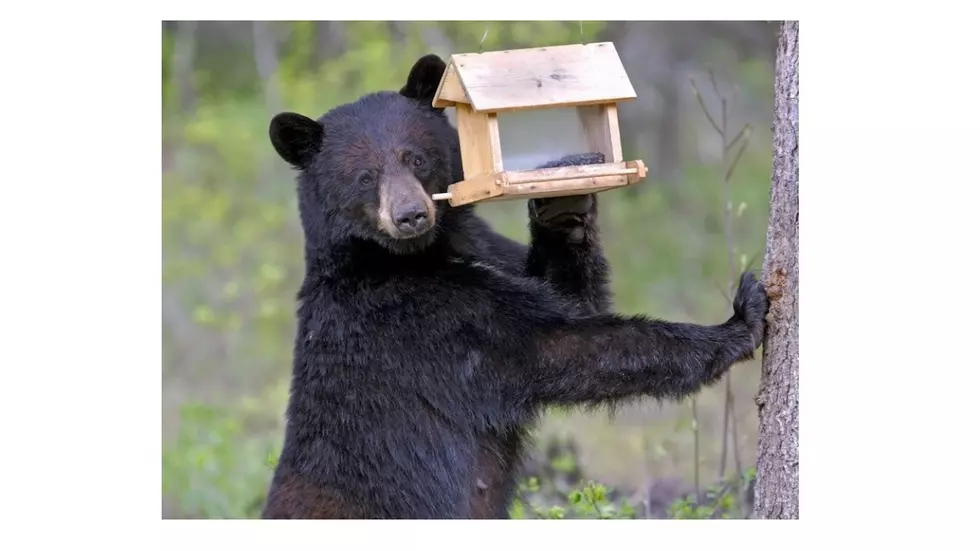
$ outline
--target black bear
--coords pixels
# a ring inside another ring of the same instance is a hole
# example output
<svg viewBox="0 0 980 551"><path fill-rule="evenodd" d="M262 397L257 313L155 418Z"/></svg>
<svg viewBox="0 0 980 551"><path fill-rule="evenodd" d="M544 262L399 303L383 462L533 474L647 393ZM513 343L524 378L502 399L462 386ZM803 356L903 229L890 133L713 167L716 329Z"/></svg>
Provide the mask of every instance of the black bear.
<svg viewBox="0 0 980 551"><path fill-rule="evenodd" d="M687 396L718 380L734 363L750 358L762 340L767 300L762 286L749 271L742 276L729 321L706 326L609 313L608 267L600 246L595 195L529 201L529 247L496 234L471 206L453 207L430 198L462 178L458 136L444 112L430 105L446 64L431 54L415 62L401 91L371 93L314 120L292 112L275 115L270 124L270 140L280 156L298 170L298 205L305 236L305 276L298 294L297 329L284 444L262 512L263 518L506 518L528 431L543 405L607 404L644 395L668 400ZM567 164L597 162L595 155L558 161Z"/></svg>

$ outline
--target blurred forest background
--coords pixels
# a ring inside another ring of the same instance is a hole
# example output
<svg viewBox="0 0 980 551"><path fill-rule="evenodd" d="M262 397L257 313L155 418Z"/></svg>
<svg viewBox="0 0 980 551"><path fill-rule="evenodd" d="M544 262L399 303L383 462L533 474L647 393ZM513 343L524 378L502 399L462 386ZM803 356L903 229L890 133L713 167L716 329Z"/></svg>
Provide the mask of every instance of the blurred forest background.
<svg viewBox="0 0 980 551"><path fill-rule="evenodd" d="M760 267L765 245L770 174L773 71L778 25L770 22L346 22L178 22L162 23L163 111L162 162L163 224L163 517L168 518L246 518L258 515L281 441L294 335L295 297L303 272L302 239L295 202L294 174L275 153L266 134L270 118L280 109L316 116L370 91L400 88L414 60L429 51L443 56L480 50L489 50L597 41L614 41L639 98L619 105L625 158L644 160L651 170L648 179L636 187L600 195L604 247L611 263L616 310L682 321L717 323L730 316L729 271ZM759 381L759 359L733 368L731 380L735 443L724 444L725 383L704 391L693 403L660 404L649 399L612 412L552 411L538 428L538 447L528 464L533 479L521 489L530 507L515 506L514 516L535 516L531 510L565 502L583 480L604 483L604 496L586 487L589 499L628 504L604 516L743 516L739 505L753 472L757 419L753 398ZM527 242L527 215L523 201L491 204L477 208L501 233ZM730 179L731 247L726 232L726 171L742 142L731 147L725 162L721 137L705 114L705 107L731 140L748 123L752 130ZM502 128L505 149L509 134L548 139L556 130L519 117ZM573 510L546 509L544 516L574 516ZM683 501L696 488L705 498Z"/></svg>

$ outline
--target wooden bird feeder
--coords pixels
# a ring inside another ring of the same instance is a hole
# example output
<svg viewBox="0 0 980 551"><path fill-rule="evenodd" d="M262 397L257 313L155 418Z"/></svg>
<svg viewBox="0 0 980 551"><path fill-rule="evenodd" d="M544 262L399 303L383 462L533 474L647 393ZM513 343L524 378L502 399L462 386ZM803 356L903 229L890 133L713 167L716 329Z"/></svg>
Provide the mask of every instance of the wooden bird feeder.
<svg viewBox="0 0 980 551"><path fill-rule="evenodd" d="M480 201L563 196L594 193L637 183L645 178L647 170L642 160L623 161L616 102L635 99L636 94L612 42L452 55L431 105L438 108L455 107L465 180L450 185L447 193L435 194L432 199L449 200L452 207ZM576 108L591 153L602 153L604 164L525 170L504 170L497 113L552 108Z"/></svg>

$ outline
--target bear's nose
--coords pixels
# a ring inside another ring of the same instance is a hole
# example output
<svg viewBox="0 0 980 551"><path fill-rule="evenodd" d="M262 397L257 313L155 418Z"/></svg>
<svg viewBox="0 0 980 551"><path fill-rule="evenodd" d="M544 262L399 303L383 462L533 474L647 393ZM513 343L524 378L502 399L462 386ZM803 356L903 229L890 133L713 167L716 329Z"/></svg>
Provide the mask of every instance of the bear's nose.
<svg viewBox="0 0 980 551"><path fill-rule="evenodd" d="M427 228L428 222L428 213L421 205L408 207L398 212L395 217L395 223L398 229L406 233L415 233Z"/></svg>

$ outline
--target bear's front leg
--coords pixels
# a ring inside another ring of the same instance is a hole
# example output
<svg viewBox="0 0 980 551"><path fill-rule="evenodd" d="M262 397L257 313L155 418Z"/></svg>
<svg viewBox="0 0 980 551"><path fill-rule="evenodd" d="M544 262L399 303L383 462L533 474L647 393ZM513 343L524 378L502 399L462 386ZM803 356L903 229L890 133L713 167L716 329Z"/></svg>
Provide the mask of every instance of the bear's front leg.
<svg viewBox="0 0 980 551"><path fill-rule="evenodd" d="M637 315L629 317L611 314L600 314L585 318L574 318L542 324L535 332L537 369L520 372L522 379L511 390L525 402L560 406L610 403L647 395L659 399L680 399L691 395L720 379L733 365L749 358L762 343L768 300L764 288L751 272L744 272L733 302L733 314L725 323L714 325L672 322Z"/></svg>
<svg viewBox="0 0 980 551"><path fill-rule="evenodd" d="M608 286L609 268L601 246L598 222L598 200L596 194L589 194L543 199L533 199L528 202L531 241L527 264L527 275L544 279L562 294L579 302L584 314L606 313L611 306L610 293ZM605 162L601 153L568 156L538 168L595 164Z"/></svg>

